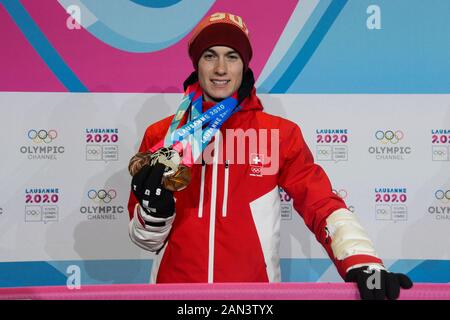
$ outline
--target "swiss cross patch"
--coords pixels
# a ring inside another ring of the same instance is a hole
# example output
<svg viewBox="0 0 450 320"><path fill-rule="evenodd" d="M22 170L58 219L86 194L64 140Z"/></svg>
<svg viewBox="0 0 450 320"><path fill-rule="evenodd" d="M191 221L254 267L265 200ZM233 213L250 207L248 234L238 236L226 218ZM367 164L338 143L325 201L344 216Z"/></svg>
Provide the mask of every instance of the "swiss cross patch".
<svg viewBox="0 0 450 320"><path fill-rule="evenodd" d="M263 165L263 155L259 154L253 154L255 153L251 154L250 161L251 166L257 166L262 167Z"/></svg>
<svg viewBox="0 0 450 320"><path fill-rule="evenodd" d="M258 154L252 153L250 156L250 176L262 177L262 170L264 161L264 157L262 154Z"/></svg>

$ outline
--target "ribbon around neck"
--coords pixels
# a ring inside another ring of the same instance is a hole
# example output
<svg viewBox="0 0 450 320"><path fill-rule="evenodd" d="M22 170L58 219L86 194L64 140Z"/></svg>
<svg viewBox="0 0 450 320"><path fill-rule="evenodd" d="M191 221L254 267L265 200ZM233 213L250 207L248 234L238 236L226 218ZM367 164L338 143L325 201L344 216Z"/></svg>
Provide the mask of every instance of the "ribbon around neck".
<svg viewBox="0 0 450 320"><path fill-rule="evenodd" d="M203 92L198 82L187 88L171 123L164 139L149 150L153 152L163 147L171 147L178 152L183 154L181 163L189 167L193 165L194 161L198 159L217 131L230 116L241 108L238 104L237 95L237 91L231 96L221 101L202 114ZM189 109L191 106L190 120L184 125L178 128L181 121Z"/></svg>

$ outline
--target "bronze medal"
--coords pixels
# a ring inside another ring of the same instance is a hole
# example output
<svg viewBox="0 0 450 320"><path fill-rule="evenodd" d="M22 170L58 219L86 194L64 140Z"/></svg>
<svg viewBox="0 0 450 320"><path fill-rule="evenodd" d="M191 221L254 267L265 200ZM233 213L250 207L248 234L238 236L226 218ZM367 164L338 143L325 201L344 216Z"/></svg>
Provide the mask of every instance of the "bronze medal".
<svg viewBox="0 0 450 320"><path fill-rule="evenodd" d="M128 168L131 175L134 176L143 166L148 164L153 166L157 163L163 164L166 166L164 174L163 173L162 184L165 189L172 191L180 191L187 187L191 179L191 170L188 166L181 165L181 158L178 152L169 147L165 147L160 149L159 149L153 153L149 152L140 152L131 158Z"/></svg>

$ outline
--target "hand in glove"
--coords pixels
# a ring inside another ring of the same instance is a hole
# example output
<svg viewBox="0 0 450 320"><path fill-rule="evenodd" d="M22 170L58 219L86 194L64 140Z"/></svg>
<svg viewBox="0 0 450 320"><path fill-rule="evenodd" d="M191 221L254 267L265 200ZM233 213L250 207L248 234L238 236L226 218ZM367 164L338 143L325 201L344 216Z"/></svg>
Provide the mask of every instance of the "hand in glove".
<svg viewBox="0 0 450 320"><path fill-rule="evenodd" d="M365 266L349 270L347 273L345 281L348 282L356 282L359 290L360 294L362 300L382 300L386 299L394 300L398 298L400 293L400 288L407 289L411 288L413 284L409 277L404 274L398 273L392 273L385 270L373 269L368 266Z"/></svg>
<svg viewBox="0 0 450 320"><path fill-rule="evenodd" d="M166 166L160 163L156 163L153 167L148 164L143 165L138 171L134 173L132 180L131 188L141 207L146 213L154 217L163 218L167 218L173 215L175 210L175 204L172 192L162 187L162 177Z"/></svg>

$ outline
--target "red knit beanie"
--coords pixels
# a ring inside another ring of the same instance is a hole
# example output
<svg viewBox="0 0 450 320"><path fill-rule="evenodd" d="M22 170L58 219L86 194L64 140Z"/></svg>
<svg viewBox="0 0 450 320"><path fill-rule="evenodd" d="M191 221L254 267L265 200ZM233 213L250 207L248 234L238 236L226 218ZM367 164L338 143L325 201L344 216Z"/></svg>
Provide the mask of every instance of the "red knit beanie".
<svg viewBox="0 0 450 320"><path fill-rule="evenodd" d="M241 17L228 13L215 13L204 18L194 29L191 37L188 43L188 51L195 69L197 70L199 60L204 51L213 46L226 46L232 48L238 52L244 64L245 72L252 57L252 50L247 28Z"/></svg>

